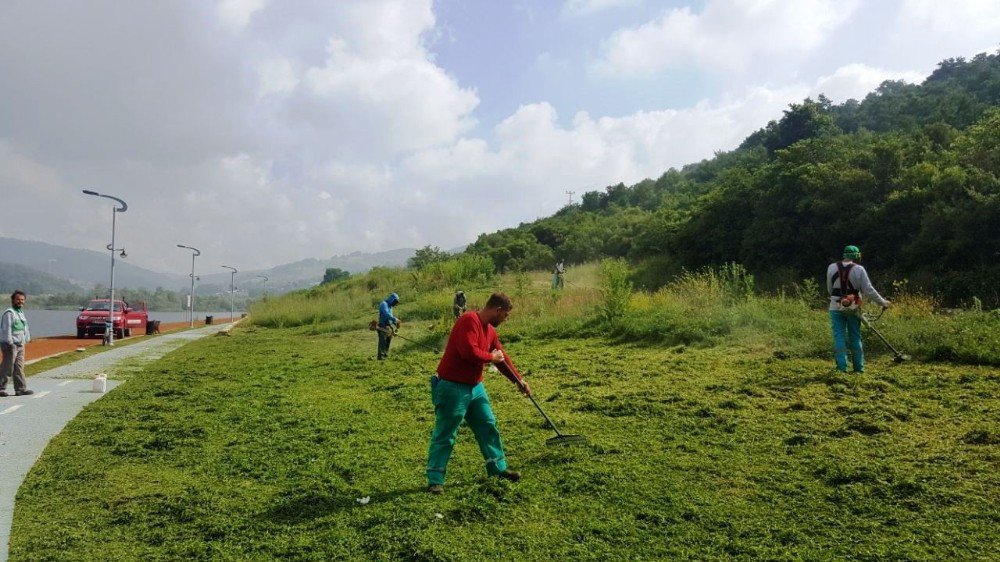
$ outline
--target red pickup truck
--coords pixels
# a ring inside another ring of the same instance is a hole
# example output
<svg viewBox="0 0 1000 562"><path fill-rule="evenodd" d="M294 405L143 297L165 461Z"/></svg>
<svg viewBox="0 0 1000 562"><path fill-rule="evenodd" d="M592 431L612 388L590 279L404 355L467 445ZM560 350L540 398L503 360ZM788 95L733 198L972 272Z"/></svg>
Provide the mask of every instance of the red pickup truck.
<svg viewBox="0 0 1000 562"><path fill-rule="evenodd" d="M148 313L145 302L141 302L136 306L130 306L127 302L116 299L114 305L113 326L115 338L123 338L131 336L135 329L140 333L145 333L148 320ZM105 334L109 314L110 304L109 299L92 299L86 307L82 307L76 321L77 333L77 338L84 338L92 335Z"/></svg>

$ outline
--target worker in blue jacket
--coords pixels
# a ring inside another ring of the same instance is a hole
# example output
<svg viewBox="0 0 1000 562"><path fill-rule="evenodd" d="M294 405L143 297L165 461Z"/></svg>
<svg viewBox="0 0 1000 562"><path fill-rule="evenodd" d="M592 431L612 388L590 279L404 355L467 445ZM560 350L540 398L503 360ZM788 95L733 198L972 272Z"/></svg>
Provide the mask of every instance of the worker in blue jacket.
<svg viewBox="0 0 1000 562"><path fill-rule="evenodd" d="M379 317L377 325L378 341L378 346L377 359L382 360L387 357L393 333L393 327L398 328L401 324L401 320L392 314L392 308L399 303L399 297L396 293L392 293L378 305Z"/></svg>

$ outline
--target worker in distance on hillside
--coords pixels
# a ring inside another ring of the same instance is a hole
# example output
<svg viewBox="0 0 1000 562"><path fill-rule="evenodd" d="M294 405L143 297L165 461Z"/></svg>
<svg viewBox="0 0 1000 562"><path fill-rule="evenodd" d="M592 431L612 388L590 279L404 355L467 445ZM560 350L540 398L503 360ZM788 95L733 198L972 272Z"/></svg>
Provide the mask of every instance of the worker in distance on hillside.
<svg viewBox="0 0 1000 562"><path fill-rule="evenodd" d="M401 325L401 320L393 315L392 308L399 303L399 297L397 293L390 293L388 297L381 302L378 307L379 316L376 328L378 339L377 360L384 360L388 355L392 337L394 333L393 328L398 329Z"/></svg>
<svg viewBox="0 0 1000 562"><path fill-rule="evenodd" d="M456 291L453 301L453 314L456 319L466 312L467 300L464 291Z"/></svg>
<svg viewBox="0 0 1000 562"><path fill-rule="evenodd" d="M502 293L493 293L481 310L467 312L460 317L453 327L443 356L437 368L437 375L431 377L431 394L435 412L435 425L430 439L427 468L428 493L442 494L446 470L461 422L465 420L475 437L486 463L486 470L489 475L517 483L521 474L508 468L503 447L489 398L483 383L483 369L486 364L492 363L527 396L531 396L531 390L501 346L495 328L506 320L512 309L511 300Z"/></svg>
<svg viewBox="0 0 1000 562"><path fill-rule="evenodd" d="M553 270L552 289L555 290L562 290L564 287L564 281L565 267L564 262L561 258L555 265Z"/></svg>
<svg viewBox="0 0 1000 562"><path fill-rule="evenodd" d="M853 370L857 373L864 373L864 357L860 331L862 294L884 307L890 307L890 301L881 296L874 288L864 267L857 263L861 258L861 251L857 246L849 245L844 248L842 260L829 265L826 274L827 289L830 296L829 313L834 343L834 354L836 369L841 372L847 372L847 355L850 348Z"/></svg>

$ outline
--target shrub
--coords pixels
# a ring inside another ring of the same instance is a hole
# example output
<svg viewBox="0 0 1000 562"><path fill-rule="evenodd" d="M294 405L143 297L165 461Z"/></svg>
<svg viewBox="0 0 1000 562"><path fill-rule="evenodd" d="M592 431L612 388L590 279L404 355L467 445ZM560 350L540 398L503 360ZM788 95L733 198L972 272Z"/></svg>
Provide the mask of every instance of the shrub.
<svg viewBox="0 0 1000 562"><path fill-rule="evenodd" d="M629 309L629 302L632 295L632 283L630 279L631 271L626 261L620 258L604 260L601 264L601 293L603 300L601 311L605 320L613 323L623 316Z"/></svg>

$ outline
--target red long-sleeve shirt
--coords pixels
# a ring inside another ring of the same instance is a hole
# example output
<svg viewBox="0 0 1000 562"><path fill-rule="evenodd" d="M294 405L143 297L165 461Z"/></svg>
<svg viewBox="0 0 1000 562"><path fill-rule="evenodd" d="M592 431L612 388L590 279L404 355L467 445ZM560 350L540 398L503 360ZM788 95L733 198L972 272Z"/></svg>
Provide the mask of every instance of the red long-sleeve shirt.
<svg viewBox="0 0 1000 562"><path fill-rule="evenodd" d="M460 316L453 327L442 358L437 368L438 376L444 380L473 385L483 382L483 366L492 362L491 352L496 348L504 354L505 362L497 366L499 371L514 383L521 381L521 376L504 350L492 325L481 321L476 311L471 311Z"/></svg>

